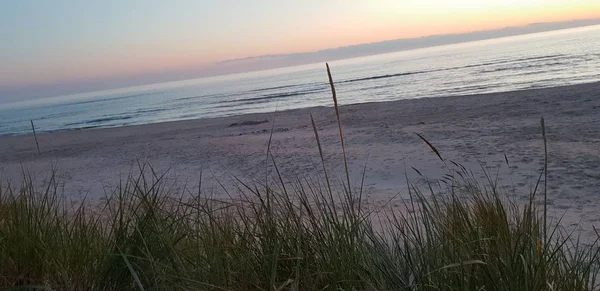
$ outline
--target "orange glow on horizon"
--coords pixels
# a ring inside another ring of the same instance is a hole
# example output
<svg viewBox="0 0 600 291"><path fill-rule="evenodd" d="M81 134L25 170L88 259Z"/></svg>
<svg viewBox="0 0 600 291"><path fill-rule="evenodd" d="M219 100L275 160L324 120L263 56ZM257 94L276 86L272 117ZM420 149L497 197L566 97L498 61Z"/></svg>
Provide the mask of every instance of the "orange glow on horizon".
<svg viewBox="0 0 600 291"><path fill-rule="evenodd" d="M537 10L522 10L494 11L484 16L477 14L467 14L436 21L426 21L422 19L410 21L400 21L380 23L375 22L367 23L360 21L347 21L338 26L325 27L319 30L315 30L314 34L298 38L297 42L280 44L277 48L272 47L263 49L259 48L238 53L236 57L229 57L215 58L211 60L215 62L227 59L273 54L282 54L308 52L331 48L405 38L415 38L434 35L455 34L500 29L507 27L517 27L535 23L558 22L592 19L600 19L600 1L593 6L576 6L541 9Z"/></svg>

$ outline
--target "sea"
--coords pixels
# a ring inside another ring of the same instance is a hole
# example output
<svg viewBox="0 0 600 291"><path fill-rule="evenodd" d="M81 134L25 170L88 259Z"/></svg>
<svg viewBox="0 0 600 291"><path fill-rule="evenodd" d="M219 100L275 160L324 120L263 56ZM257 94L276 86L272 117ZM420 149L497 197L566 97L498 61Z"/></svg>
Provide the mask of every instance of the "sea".
<svg viewBox="0 0 600 291"><path fill-rule="evenodd" d="M600 81L600 25L578 28L425 48L330 62L340 105L406 99L501 92L596 82ZM0 135L18 135L31 133L30 119L34 122L37 132L44 132L103 127L114 127L180 120L210 118L320 106L333 106L324 62L279 69L155 84L41 99L0 105Z"/></svg>

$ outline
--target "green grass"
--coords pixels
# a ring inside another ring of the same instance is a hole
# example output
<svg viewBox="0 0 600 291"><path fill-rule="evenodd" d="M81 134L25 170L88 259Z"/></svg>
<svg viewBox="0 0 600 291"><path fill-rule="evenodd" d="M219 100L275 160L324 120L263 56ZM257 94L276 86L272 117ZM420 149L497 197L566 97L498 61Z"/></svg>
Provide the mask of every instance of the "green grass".
<svg viewBox="0 0 600 291"><path fill-rule="evenodd" d="M479 182L466 168L446 160L450 169L444 183L410 184L406 193L410 198L398 212L388 207L377 213L364 205L362 187L352 188L347 166L345 183L333 184L327 175L322 179L297 176L294 181L248 184L239 179L236 184L222 186L233 199L217 199L200 191L174 190L149 165L141 164L137 175L128 176L101 206L92 206L84 201L73 207L61 194L60 180L52 172L42 184L24 173L22 185L0 185L0 286L12 289L96 290L597 290L598 243L585 244L561 230L558 223L548 226L545 188L529 193L529 203L518 204L491 179ZM318 136L318 129L313 122L318 151L323 155ZM421 135L429 148L442 159L438 150ZM278 175L279 169L271 156L266 157ZM340 135L343 140L341 119L336 106Z"/></svg>

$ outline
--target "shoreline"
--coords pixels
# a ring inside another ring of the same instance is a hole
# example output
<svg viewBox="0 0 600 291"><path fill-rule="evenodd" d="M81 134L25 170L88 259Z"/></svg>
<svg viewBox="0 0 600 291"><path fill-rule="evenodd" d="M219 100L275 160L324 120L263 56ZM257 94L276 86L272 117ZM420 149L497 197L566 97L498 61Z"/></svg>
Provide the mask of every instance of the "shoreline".
<svg viewBox="0 0 600 291"><path fill-rule="evenodd" d="M102 126L91 126L45 131L36 129L38 135L68 132L75 131L84 131L135 127L160 125L158 124L197 122L224 119L230 119L247 116L263 116L277 114L284 114L287 112L294 113L298 111L308 111L319 108L333 108L333 104L330 106L315 106L277 111L257 113L250 113L217 117L182 119L178 120L162 121L140 124L119 125L106 127ZM573 87L586 86L592 86L600 83L600 81L584 83L579 84L549 87L522 89L518 90L489 93L485 93L462 95L436 96L428 97L422 97L396 100L384 101L372 101L361 103L346 104L340 105L341 110L347 107L377 104L389 104L393 106L398 106L394 103L413 102L417 102L423 99L428 100L443 99L449 98L453 99L489 97L493 95L501 95L514 93L518 94L523 93L527 94L529 91L552 90L556 89L561 90ZM0 139L8 137L32 136L32 133L20 134L11 133L13 134L0 134ZM344 100L342 95L341 101Z"/></svg>
<svg viewBox="0 0 600 291"><path fill-rule="evenodd" d="M449 169L415 133L421 134L437 148L446 161L455 161L472 170L478 178L485 180L484 169L497 176L498 182L508 191L514 191L521 202L526 200L543 164L543 144L540 125L540 117L545 116L549 153L548 199L556 217L568 210L568 215L563 220L568 227L580 221L589 223L600 222L596 214L600 209L600 203L595 199L600 193L600 82L579 85L465 96L436 97L345 105L340 107L349 166L353 182L359 185L363 166L366 171L367 200L374 208L390 202L400 205L405 197L407 178L412 181L422 179L413 169L434 180L440 179ZM106 128L37 133L42 155L37 155L32 135L0 136L0 176L4 179L17 180L23 167L40 180L55 166L65 183L65 195L76 200L85 196L99 200L126 175L134 171L138 161L149 161L158 173L169 170L168 178L174 183L196 185L201 171L205 173L203 185L218 194L220 182L229 183L234 175L248 181L264 179L273 169L272 165L265 165L266 150L272 128L273 134L270 151L286 179L295 174L317 176L321 174L320 159L309 115L314 115L330 177L338 183L343 172L338 130L333 107L314 107L276 112Z"/></svg>

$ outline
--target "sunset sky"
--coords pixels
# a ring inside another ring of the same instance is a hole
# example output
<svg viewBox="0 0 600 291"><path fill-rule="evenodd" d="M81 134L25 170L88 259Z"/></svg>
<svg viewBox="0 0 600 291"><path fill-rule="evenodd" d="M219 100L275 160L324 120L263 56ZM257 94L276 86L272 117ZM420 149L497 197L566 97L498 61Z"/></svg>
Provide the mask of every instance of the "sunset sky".
<svg viewBox="0 0 600 291"><path fill-rule="evenodd" d="M271 0L221 0L217 1L195 0L162 1L141 0L137 1L113 0L94 1L56 0L0 0L0 94L16 94L35 86L72 86L76 92L77 85L110 80L112 84L127 85L127 81L119 84L118 79L128 78L143 82L143 76L154 74L155 78L174 79L180 71L199 70L219 61L260 55L301 52L392 39L484 30L531 23L600 18L600 1L596 0L352 0L340 1L316 0L291 1Z"/></svg>

